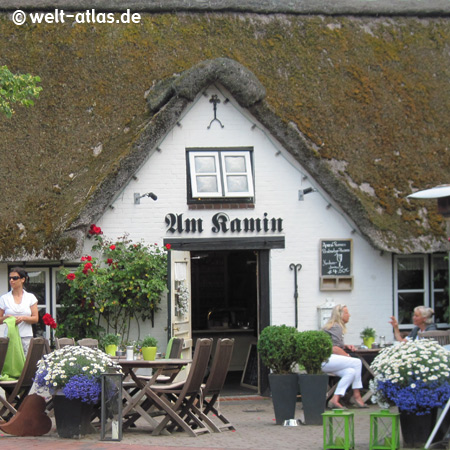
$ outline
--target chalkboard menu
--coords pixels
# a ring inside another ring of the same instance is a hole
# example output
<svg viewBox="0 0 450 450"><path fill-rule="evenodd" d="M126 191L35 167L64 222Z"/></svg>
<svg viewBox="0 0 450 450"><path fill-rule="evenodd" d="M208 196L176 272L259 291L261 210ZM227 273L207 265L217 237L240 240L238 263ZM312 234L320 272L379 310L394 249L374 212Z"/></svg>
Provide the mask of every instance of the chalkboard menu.
<svg viewBox="0 0 450 450"><path fill-rule="evenodd" d="M257 343L251 343L249 349L246 364L243 373L241 381L241 385L247 387L254 389L258 389L258 362Z"/></svg>
<svg viewBox="0 0 450 450"><path fill-rule="evenodd" d="M352 239L322 239L320 242L320 263L321 285L321 290L344 290L351 289L353 284L352 269Z"/></svg>

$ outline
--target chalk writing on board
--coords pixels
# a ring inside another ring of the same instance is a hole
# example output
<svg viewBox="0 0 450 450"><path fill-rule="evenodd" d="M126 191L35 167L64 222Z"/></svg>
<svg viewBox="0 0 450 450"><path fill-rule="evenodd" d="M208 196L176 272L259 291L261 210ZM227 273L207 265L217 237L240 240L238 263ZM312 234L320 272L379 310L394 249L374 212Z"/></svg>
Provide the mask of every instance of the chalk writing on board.
<svg viewBox="0 0 450 450"><path fill-rule="evenodd" d="M321 240L321 268L322 276L351 276L351 254L352 250L351 245L351 240Z"/></svg>

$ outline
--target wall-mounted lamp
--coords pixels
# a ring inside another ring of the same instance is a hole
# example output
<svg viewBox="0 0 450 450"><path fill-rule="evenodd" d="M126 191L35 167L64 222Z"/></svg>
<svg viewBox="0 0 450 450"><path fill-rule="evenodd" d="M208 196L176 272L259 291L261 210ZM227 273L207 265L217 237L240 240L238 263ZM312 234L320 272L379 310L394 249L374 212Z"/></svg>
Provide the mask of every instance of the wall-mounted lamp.
<svg viewBox="0 0 450 450"><path fill-rule="evenodd" d="M317 189L310 187L302 190L300 190L298 192L298 199L299 201L303 201L305 195L310 193L313 192L317 192Z"/></svg>
<svg viewBox="0 0 450 450"><path fill-rule="evenodd" d="M153 199L155 201L157 200L157 196L152 192L148 193L146 193L142 195L139 194L141 193L134 193L134 204L140 204L140 199L144 197L149 197Z"/></svg>

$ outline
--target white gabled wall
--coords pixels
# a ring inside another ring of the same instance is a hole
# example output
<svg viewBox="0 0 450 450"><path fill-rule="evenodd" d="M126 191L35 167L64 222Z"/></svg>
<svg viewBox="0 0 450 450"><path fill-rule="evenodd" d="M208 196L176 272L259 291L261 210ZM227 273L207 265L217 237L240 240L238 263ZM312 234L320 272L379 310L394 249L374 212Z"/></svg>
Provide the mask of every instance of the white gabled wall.
<svg viewBox="0 0 450 450"><path fill-rule="evenodd" d="M320 180L310 180L303 168L262 129L246 112L241 110L224 88L212 86L205 91L207 95L200 95L179 121L179 125L170 131L150 158L136 174L137 179L130 182L113 203L113 209L108 209L98 224L108 237L116 238L127 232L132 240L162 244L164 237L206 238L263 236L263 233L236 233L216 234L211 231L211 216L221 210L188 210L186 189L186 147L254 147L253 158L255 182L255 209L223 210L231 218L263 218L265 212L270 217L282 218L286 247L270 251L271 323L294 325L294 273L289 267L290 263L303 264L298 276L299 300L299 330L318 329L318 307L331 297L337 303L346 303L351 313L346 342L360 344L359 331L368 324L391 341L392 331L388 321L392 311L392 284L391 255L374 250L358 233L352 233L353 227L349 220L339 213L334 204L320 188ZM324 292L319 290L319 239L353 238L353 265L354 287L352 291L332 291ZM205 229L204 233L167 234L165 220L167 213L182 214L184 218L202 218ZM157 327L151 331L161 342L165 342L165 327L167 323L167 312L165 307L157 316ZM222 129L216 120L207 128L213 118L213 106L209 101L212 94L217 94L222 102L217 107L217 118L224 124ZM298 190L312 185L320 190L306 195L304 201L298 201ZM142 198L139 205L134 205L134 193L142 194L153 191L159 199Z"/></svg>

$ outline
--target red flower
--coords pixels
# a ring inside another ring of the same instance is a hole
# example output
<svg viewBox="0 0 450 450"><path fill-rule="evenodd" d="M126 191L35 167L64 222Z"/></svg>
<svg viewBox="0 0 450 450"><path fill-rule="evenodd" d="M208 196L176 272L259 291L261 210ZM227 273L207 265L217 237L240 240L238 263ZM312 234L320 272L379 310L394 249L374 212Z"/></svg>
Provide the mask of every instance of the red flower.
<svg viewBox="0 0 450 450"><path fill-rule="evenodd" d="M108 265L112 265L113 263L113 259L109 258L108 257L107 262Z"/></svg>
<svg viewBox="0 0 450 450"><path fill-rule="evenodd" d="M112 250L115 250L116 248L117 247L113 244L109 247L111 251Z"/></svg>
<svg viewBox="0 0 450 450"><path fill-rule="evenodd" d="M81 258L81 261L92 261L92 257L88 255L89 256L85 256Z"/></svg>
<svg viewBox="0 0 450 450"><path fill-rule="evenodd" d="M76 276L74 273L68 273L66 277L67 279L72 281L73 280L77 277Z"/></svg>
<svg viewBox="0 0 450 450"><path fill-rule="evenodd" d="M85 264L83 270L81 271L85 274L86 274L90 271L94 272L92 268L93 264L89 262Z"/></svg>
<svg viewBox="0 0 450 450"><path fill-rule="evenodd" d="M171 249L171 244L169 243L165 245L166 249L169 250Z"/></svg>
<svg viewBox="0 0 450 450"><path fill-rule="evenodd" d="M51 315L47 313L43 315L42 319L45 325L49 326L53 329L57 329L57 325L55 321Z"/></svg>
<svg viewBox="0 0 450 450"><path fill-rule="evenodd" d="M89 232L90 235L98 235L103 234L103 233L100 227L99 227L94 224L93 223L90 227Z"/></svg>

